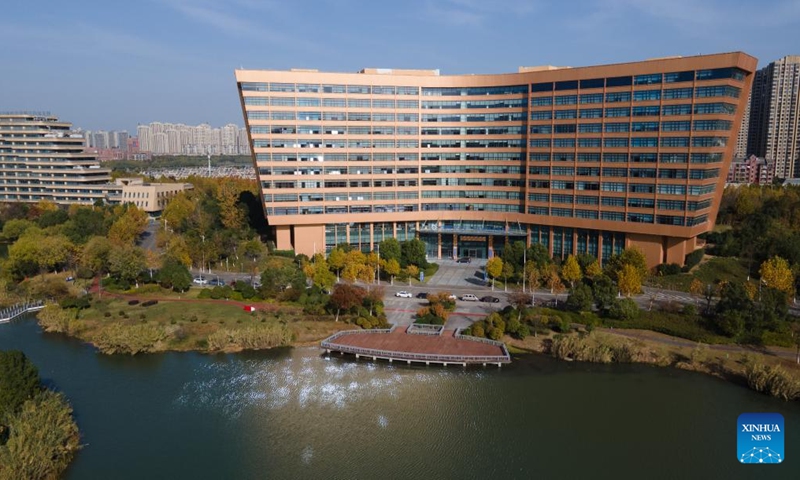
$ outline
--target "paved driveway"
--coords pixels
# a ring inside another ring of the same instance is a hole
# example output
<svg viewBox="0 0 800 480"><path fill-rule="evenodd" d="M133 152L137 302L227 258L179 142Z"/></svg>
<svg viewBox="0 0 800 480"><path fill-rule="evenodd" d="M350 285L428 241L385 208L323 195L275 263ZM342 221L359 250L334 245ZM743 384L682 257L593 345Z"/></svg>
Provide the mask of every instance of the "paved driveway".
<svg viewBox="0 0 800 480"><path fill-rule="evenodd" d="M467 264L460 264L453 262L449 262L440 264L439 270L427 283L428 286L434 287L457 288L467 288L485 285L483 278L483 262L472 261L474 262Z"/></svg>

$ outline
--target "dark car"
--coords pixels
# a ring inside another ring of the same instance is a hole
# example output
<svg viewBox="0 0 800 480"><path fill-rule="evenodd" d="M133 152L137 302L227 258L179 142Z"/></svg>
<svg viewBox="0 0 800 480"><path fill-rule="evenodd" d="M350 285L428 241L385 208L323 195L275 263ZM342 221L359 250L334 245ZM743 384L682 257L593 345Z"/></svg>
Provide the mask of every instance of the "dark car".
<svg viewBox="0 0 800 480"><path fill-rule="evenodd" d="M499 303L500 301L500 299L496 297L490 296L485 296L480 299L482 302L489 303Z"/></svg>
<svg viewBox="0 0 800 480"><path fill-rule="evenodd" d="M428 295L428 293L426 292L421 292L416 295L416 298L421 299L426 299Z"/></svg>
<svg viewBox="0 0 800 480"><path fill-rule="evenodd" d="M457 263L471 263L471 257L462 257L457 260Z"/></svg>

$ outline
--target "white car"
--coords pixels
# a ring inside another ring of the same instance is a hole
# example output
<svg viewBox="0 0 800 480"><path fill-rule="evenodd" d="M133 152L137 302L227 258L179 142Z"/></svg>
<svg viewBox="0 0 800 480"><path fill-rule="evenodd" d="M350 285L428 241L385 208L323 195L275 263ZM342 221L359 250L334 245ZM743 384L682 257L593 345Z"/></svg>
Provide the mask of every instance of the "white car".
<svg viewBox="0 0 800 480"><path fill-rule="evenodd" d="M199 285L206 285L208 282L205 278L201 277L196 277L193 279L193 283Z"/></svg>
<svg viewBox="0 0 800 480"><path fill-rule="evenodd" d="M412 294L410 292L404 291L400 291L395 294L396 297L408 298L412 298Z"/></svg>
<svg viewBox="0 0 800 480"><path fill-rule="evenodd" d="M479 301L478 297L473 294L463 294L461 298L462 301Z"/></svg>

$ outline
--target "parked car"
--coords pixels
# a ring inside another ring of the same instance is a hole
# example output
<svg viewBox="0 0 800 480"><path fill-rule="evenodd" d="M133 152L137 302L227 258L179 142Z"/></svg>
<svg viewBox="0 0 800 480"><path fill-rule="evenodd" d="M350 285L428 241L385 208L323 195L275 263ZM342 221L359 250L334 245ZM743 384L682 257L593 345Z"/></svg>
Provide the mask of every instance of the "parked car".
<svg viewBox="0 0 800 480"><path fill-rule="evenodd" d="M457 263L471 263L471 257L462 257L457 260Z"/></svg>
<svg viewBox="0 0 800 480"><path fill-rule="evenodd" d="M396 293L395 294L396 297L408 298L412 298L412 294L410 292L404 291L400 291Z"/></svg>
<svg viewBox="0 0 800 480"><path fill-rule="evenodd" d="M477 301L479 300L478 297L473 294L463 294L461 298L462 301Z"/></svg>
<svg viewBox="0 0 800 480"><path fill-rule="evenodd" d="M480 302L493 303L499 303L500 301L500 299L496 297L490 296L485 296L480 299L482 301Z"/></svg>
<svg viewBox="0 0 800 480"><path fill-rule="evenodd" d="M457 296L454 294L450 294L448 297L449 300L453 300L453 301L457 300Z"/></svg>
<svg viewBox="0 0 800 480"><path fill-rule="evenodd" d="M215 278L208 281L208 285L213 286L225 286L225 284L224 280L223 280Z"/></svg>
<svg viewBox="0 0 800 480"><path fill-rule="evenodd" d="M416 298L421 299L427 299L428 293L426 292L421 292L416 295Z"/></svg>
<svg viewBox="0 0 800 480"><path fill-rule="evenodd" d="M199 285L204 285L208 284L208 281L204 278L201 276L197 277L196 276L193 280L193 283Z"/></svg>

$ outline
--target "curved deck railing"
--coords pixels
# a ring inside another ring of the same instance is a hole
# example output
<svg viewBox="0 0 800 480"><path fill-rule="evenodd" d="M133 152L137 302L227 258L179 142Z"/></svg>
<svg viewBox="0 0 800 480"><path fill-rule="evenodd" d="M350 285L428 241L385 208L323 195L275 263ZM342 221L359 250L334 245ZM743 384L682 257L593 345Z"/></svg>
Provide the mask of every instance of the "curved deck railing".
<svg viewBox="0 0 800 480"><path fill-rule="evenodd" d="M407 328L406 333L411 334L420 335L439 336L443 333L444 329L444 325L418 324L412 324Z"/></svg>
<svg viewBox="0 0 800 480"><path fill-rule="evenodd" d="M338 332L321 342L321 348L346 353L388 360L393 360L441 363L445 364L452 363L494 363L499 364L510 363L510 356L503 342L497 342L489 340L485 342L500 347L503 353L502 355L453 355L418 353L377 349L352 346L334 342L335 340L349 334L378 333L390 333L393 329L375 330L359 330ZM462 336L466 341L478 337L470 337Z"/></svg>
<svg viewBox="0 0 800 480"><path fill-rule="evenodd" d="M29 312L38 311L44 308L45 304L44 300L38 300L38 301L22 303L0 310L0 323L6 323L12 321L12 320Z"/></svg>

